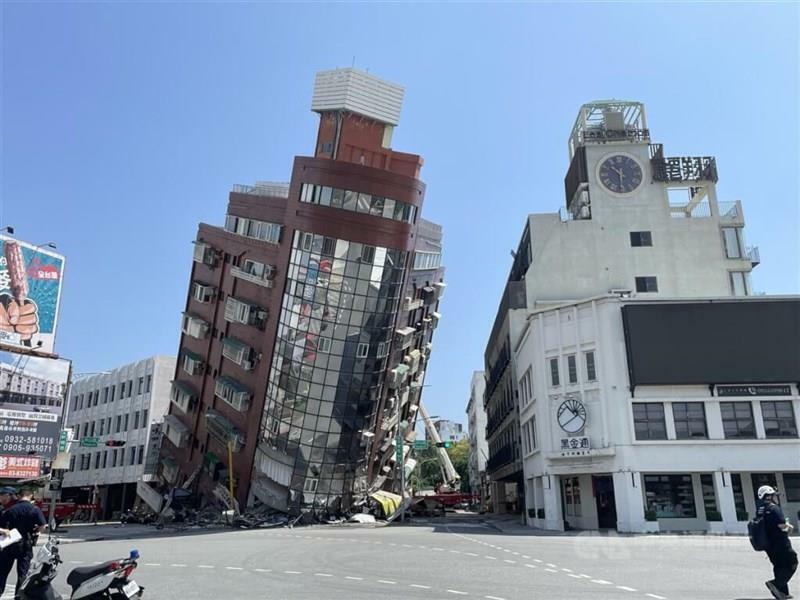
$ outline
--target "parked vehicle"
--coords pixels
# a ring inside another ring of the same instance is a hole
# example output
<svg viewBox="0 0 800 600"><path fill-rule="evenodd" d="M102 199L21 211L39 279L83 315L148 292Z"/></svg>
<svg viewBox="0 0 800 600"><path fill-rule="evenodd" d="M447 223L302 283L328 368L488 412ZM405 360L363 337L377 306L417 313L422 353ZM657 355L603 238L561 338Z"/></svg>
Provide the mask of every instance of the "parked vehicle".
<svg viewBox="0 0 800 600"><path fill-rule="evenodd" d="M68 575L67 582L72 588L69 598L65 599L53 588L52 583L56 576L58 567L62 562L58 548L58 538L50 537L38 551L32 562L27 576L20 589L20 599L25 600L129 600L143 596L144 589L131 579L131 575L138 565L139 554L137 550L131 550L129 557L105 562L97 565L75 568Z"/></svg>

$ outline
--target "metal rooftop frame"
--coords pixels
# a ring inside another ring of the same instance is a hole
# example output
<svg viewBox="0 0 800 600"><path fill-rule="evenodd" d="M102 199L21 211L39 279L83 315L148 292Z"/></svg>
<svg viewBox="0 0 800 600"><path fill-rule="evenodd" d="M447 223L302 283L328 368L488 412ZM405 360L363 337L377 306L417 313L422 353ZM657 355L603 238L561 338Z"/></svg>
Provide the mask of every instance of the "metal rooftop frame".
<svg viewBox="0 0 800 600"><path fill-rule="evenodd" d="M625 130L634 131L648 131L644 103L634 101L611 99L609 100L598 100L583 104L580 109L572 129L568 144L570 161L578 146L584 143L584 133L589 130L599 131L605 129L605 113L610 112L621 113Z"/></svg>

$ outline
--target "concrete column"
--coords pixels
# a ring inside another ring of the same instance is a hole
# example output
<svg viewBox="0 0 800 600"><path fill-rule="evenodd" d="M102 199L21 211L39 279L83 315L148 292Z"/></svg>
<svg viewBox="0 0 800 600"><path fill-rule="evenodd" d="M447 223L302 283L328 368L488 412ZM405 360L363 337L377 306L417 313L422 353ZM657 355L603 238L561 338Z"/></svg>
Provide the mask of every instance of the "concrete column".
<svg viewBox="0 0 800 600"><path fill-rule="evenodd" d="M718 471L713 472L715 492L719 509L723 520L723 524L726 533L735 533L740 531L741 527L738 522L736 514L736 507L730 477L730 473Z"/></svg>
<svg viewBox="0 0 800 600"><path fill-rule="evenodd" d="M613 474L615 501L617 516L617 528L619 532L643 532L647 530L647 522L645 522L643 484L641 474L637 472L622 472Z"/></svg>
<svg viewBox="0 0 800 600"><path fill-rule="evenodd" d="M505 504L506 498L504 482L492 482L492 494L493 510L494 514L504 514L506 511Z"/></svg>
<svg viewBox="0 0 800 600"><path fill-rule="evenodd" d="M551 475L545 475L543 478L543 489L545 517L545 529L563 531L564 529L564 518L562 509L561 494L561 484L559 476Z"/></svg>

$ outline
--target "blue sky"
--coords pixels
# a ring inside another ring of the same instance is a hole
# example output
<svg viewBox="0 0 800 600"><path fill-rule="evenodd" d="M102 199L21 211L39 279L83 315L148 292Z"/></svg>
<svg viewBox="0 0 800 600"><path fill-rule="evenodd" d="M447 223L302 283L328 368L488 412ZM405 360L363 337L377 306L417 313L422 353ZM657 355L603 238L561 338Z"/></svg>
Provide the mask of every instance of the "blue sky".
<svg viewBox="0 0 800 600"><path fill-rule="evenodd" d="M636 99L645 102L652 136L672 155L716 155L719 166L719 200L743 200L748 243L760 246L762 262L751 279L756 290L772 294L800 293L798 189L798 72L798 4L408 4L172 4L154 3L2 3L2 157L0 179L1 221L33 244L54 241L68 258L57 352L74 360L76 372L103 370L157 353L176 354L197 222L222 224L230 186L260 180L288 180L293 156L312 153L317 123L309 108L315 71L353 64L406 87L406 99L393 147L425 156L422 176L428 185L424 216L444 225L448 288L426 391L430 412L463 421L472 370L483 366L483 351L526 213L557 211L562 204L568 133L581 103L600 98Z"/></svg>

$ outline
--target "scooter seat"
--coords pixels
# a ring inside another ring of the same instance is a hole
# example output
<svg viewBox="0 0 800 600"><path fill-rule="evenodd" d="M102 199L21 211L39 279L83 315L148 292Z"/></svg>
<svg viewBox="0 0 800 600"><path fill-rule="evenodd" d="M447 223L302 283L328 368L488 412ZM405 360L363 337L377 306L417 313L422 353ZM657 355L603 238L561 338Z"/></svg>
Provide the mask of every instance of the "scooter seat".
<svg viewBox="0 0 800 600"><path fill-rule="evenodd" d="M98 575L106 573L110 571L111 566L116 561L108 561L98 565L94 565L86 567L79 567L72 570L67 577L67 582L71 587L76 588L80 586L84 582Z"/></svg>

